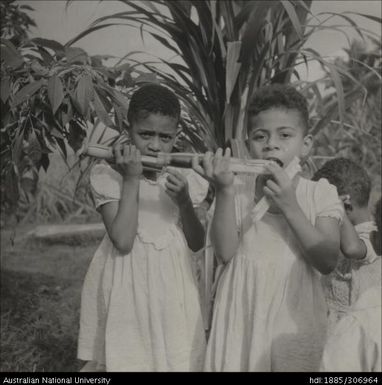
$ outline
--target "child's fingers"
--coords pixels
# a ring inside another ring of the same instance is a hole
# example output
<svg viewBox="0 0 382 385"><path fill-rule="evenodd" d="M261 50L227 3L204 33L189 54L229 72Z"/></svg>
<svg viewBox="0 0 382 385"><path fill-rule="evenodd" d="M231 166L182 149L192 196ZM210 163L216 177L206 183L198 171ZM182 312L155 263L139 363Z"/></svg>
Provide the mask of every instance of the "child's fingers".
<svg viewBox="0 0 382 385"><path fill-rule="evenodd" d="M270 163L265 165L266 168L271 174L274 178L276 182L280 185L287 183L290 181L289 177L288 177L283 168L276 163L274 162L270 162Z"/></svg>
<svg viewBox="0 0 382 385"><path fill-rule="evenodd" d="M175 178L176 178L181 181L185 181L185 177L178 171L171 168L167 168L166 171L168 174L169 177L170 175Z"/></svg>
<svg viewBox="0 0 382 385"><path fill-rule="evenodd" d="M185 184L183 178L176 174L170 174L168 169L168 174L166 180L176 185L183 185Z"/></svg>
<svg viewBox="0 0 382 385"><path fill-rule="evenodd" d="M277 195L269 188L270 187L264 186L263 191L265 195L266 196L272 198L273 198Z"/></svg>
<svg viewBox="0 0 382 385"><path fill-rule="evenodd" d="M218 148L216 152L215 153L215 158L217 158L222 157L223 153L223 149L222 148Z"/></svg>
<svg viewBox="0 0 382 385"><path fill-rule="evenodd" d="M279 185L273 181L269 179L268 179L264 188L266 187L271 190L274 194L277 194L281 192Z"/></svg>
<svg viewBox="0 0 382 385"><path fill-rule="evenodd" d="M211 177L213 173L213 167L212 163L213 153L209 151L208 151L203 158L202 162L204 170L204 172L207 177Z"/></svg>
<svg viewBox="0 0 382 385"><path fill-rule="evenodd" d="M230 165L231 150L230 148L226 148L224 155L222 159L221 163L220 163L224 171L229 171Z"/></svg>
<svg viewBox="0 0 382 385"><path fill-rule="evenodd" d="M213 165L215 173L227 172L229 171L229 167L230 149L227 148L223 157L223 151L220 147L216 152L216 153L213 160Z"/></svg>
<svg viewBox="0 0 382 385"><path fill-rule="evenodd" d="M265 164L266 169L270 171L273 174L275 174L282 171L283 169L280 165L273 161L268 161L270 162Z"/></svg>
<svg viewBox="0 0 382 385"><path fill-rule="evenodd" d="M231 149L228 147L227 147L224 154L224 158L230 158L231 156Z"/></svg>
<svg viewBox="0 0 382 385"><path fill-rule="evenodd" d="M139 151L136 147L135 145L131 145L130 148L130 155L129 159L133 161L137 161L138 159L138 151Z"/></svg>
<svg viewBox="0 0 382 385"><path fill-rule="evenodd" d="M126 145L123 146L123 158L125 162L129 161L131 158L134 153L135 155L135 146L131 146L126 144Z"/></svg>
<svg viewBox="0 0 382 385"><path fill-rule="evenodd" d="M173 191L167 188L166 189L165 191L171 198L176 199L177 193L176 193Z"/></svg>
<svg viewBox="0 0 382 385"><path fill-rule="evenodd" d="M204 176L204 172L203 168L200 164L199 157L196 153L192 158L192 167L194 171L203 176Z"/></svg>
<svg viewBox="0 0 382 385"><path fill-rule="evenodd" d="M136 160L137 162L141 162L141 153L139 149L136 149Z"/></svg>
<svg viewBox="0 0 382 385"><path fill-rule="evenodd" d="M223 151L222 148L218 148L215 154L212 158L212 163L213 167L215 170L220 167L222 158Z"/></svg>
<svg viewBox="0 0 382 385"><path fill-rule="evenodd" d="M170 181L166 181L165 184L166 190L176 193L180 191L181 186Z"/></svg>
<svg viewBox="0 0 382 385"><path fill-rule="evenodd" d="M113 149L115 156L116 163L121 163L123 159L121 151L121 146L119 145L115 145Z"/></svg>

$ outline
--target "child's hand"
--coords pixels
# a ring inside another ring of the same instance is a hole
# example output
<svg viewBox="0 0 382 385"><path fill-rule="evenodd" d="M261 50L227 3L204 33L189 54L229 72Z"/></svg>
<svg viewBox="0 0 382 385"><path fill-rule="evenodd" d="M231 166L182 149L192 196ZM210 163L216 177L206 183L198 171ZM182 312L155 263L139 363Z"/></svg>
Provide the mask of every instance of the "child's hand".
<svg viewBox="0 0 382 385"><path fill-rule="evenodd" d="M343 194L345 195L340 195L339 197L343 204L346 211L350 210L351 212L352 208L351 198L349 194Z"/></svg>
<svg viewBox="0 0 382 385"><path fill-rule="evenodd" d="M128 179L134 177L139 177L143 171L143 167L141 161L141 154L139 150L133 145L127 145L121 146L119 145L114 147L115 158L118 169L122 175L124 179Z"/></svg>
<svg viewBox="0 0 382 385"><path fill-rule="evenodd" d="M274 201L279 208L283 211L287 209L292 209L299 205L296 198L295 187L292 181L288 176L283 168L282 168L277 164L273 162L266 166L270 173L272 177L267 180L263 189L265 195L273 201Z"/></svg>
<svg viewBox="0 0 382 385"><path fill-rule="evenodd" d="M189 191L188 187L188 183L185 177L177 171L171 169L167 169L168 176L165 185L166 189L166 193L170 196L179 207L185 204L190 201Z"/></svg>
<svg viewBox="0 0 382 385"><path fill-rule="evenodd" d="M198 164L197 158L193 158L192 163L193 169L211 183L218 189L222 189L230 187L233 183L234 177L233 173L229 169L230 161L230 150L228 147L225 152L223 157L223 150L220 148L218 148L214 156L212 152L207 152L203 158L203 167Z"/></svg>

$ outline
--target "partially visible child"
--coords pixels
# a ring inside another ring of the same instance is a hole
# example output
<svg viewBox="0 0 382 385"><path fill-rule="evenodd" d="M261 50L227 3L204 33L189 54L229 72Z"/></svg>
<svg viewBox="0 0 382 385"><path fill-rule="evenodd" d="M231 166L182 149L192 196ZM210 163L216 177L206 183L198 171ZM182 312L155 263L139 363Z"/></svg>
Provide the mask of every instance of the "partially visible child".
<svg viewBox="0 0 382 385"><path fill-rule="evenodd" d="M347 313L335 326L329 336L324 350L322 363L320 370L326 372L351 372L355 371L362 372L381 372L382 355L381 342L382 337L381 330L381 308L382 286L374 286L363 293L354 305L352 310Z"/></svg>
<svg viewBox="0 0 382 385"><path fill-rule="evenodd" d="M318 371L326 333L327 309L320 280L322 274L328 274L336 266L340 242L339 227L343 214L343 208L335 188L323 179L315 183L298 175L291 180L285 170L275 162L280 160L286 168L296 157L302 158L308 154L312 144L312 138L308 131L308 112L306 99L291 86L273 85L259 90L253 97L248 114L248 139L247 144L251 158L274 160L268 167L271 178L239 175L235 178L229 170L230 151L219 149L213 157L211 153L205 154L203 166L194 165L195 169L213 184L216 192L215 209L211 227L211 238L216 254L225 264L217 288L211 330L208 343L205 366L207 371ZM256 204L265 195L272 205L261 219L253 215Z"/></svg>
<svg viewBox="0 0 382 385"><path fill-rule="evenodd" d="M140 88L132 96L128 112L130 145L114 147L116 164L112 167L107 164L98 164L91 170L90 181L97 208L101 213L107 232L90 265L85 280L82 293L78 358L92 362L82 370L96 369L110 371L202 371L206 343L199 297L191 260L194 252L204 247L204 230L195 213L194 205L202 202L206 195L208 186L205 180L191 170L177 170L169 168L161 174L142 168L141 155L155 156L158 152L172 152L180 116L180 105L175 95L165 87L151 83Z"/></svg>
<svg viewBox="0 0 382 385"><path fill-rule="evenodd" d="M382 372L382 335L381 331L382 325L381 300L382 296L382 286L379 284L365 291L356 302L351 311L340 320L330 334L325 347L321 367L321 371L330 372L350 372L354 371L365 372ZM381 254L380 247L380 241L382 232L381 225L381 197L376 205L375 216L375 221L377 225L377 231L373 232L372 243L379 255Z"/></svg>
<svg viewBox="0 0 382 385"><path fill-rule="evenodd" d="M377 229L368 207L371 185L371 180L364 169L351 160L343 158L336 158L329 161L313 176L312 180L318 180L325 177L331 184L337 187L338 194L342 197L346 214L341 227L341 253L337 267L333 272L322 279L328 303L330 324L332 326L341 319L360 296L364 292L370 287L375 286L381 283L381 262L371 243L370 238L371 233Z"/></svg>

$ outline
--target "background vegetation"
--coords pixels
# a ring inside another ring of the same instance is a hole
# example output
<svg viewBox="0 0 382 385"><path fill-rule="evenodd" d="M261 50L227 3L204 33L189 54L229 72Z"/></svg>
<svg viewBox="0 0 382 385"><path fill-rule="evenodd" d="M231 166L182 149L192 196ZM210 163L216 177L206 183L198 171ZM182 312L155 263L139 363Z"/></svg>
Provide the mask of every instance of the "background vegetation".
<svg viewBox="0 0 382 385"><path fill-rule="evenodd" d="M80 290L85 272L96 245L90 244L79 247L71 244L53 245L31 244L22 239L25 232L37 223L86 222L99 220L88 190L86 174L91 162L76 155L86 140L112 144L116 137L106 137L106 126L122 134L127 127L126 115L131 91L144 82L160 82L173 89L182 101L183 110L178 148L203 152L229 143L237 156L247 156L242 144L248 101L254 89L262 85L277 82L286 83L291 82L308 97L311 113L312 129L316 142L312 157L306 161L307 172L311 172L329 157L340 155L353 158L368 170L374 183L374 197L380 196L381 146L381 38L357 26L351 13L315 15L311 12L312 1L211 1L169 1L165 0L139 1L120 0L126 7L125 11L100 18L78 35L65 44L46 38L29 38L29 29L35 26L32 7L10 0L0 1L1 35L0 139L2 236L1 263L1 371L76 371L80 365L75 359ZM142 37L149 34L174 55L173 59L166 60L128 51L119 61L103 55L92 56L75 45L83 36L121 23L140 29ZM306 45L314 34L325 29L345 31L344 25L358 32L358 40L349 45L347 58L327 59ZM313 61L321 63L324 73L323 78L310 82L300 79L298 68ZM381 23L381 18L362 14L372 23ZM335 17L342 21L337 25L327 26L327 21ZM8 227L18 224L16 236ZM13 248L9 239L12 234L15 242ZM327 17L323 22L318 16Z"/></svg>
<svg viewBox="0 0 382 385"><path fill-rule="evenodd" d="M299 1L178 1L154 0L147 2L120 0L126 7L126 11L108 15L94 21L88 28L65 44L45 38L28 39L28 30L35 25L29 14L32 10L28 5L18 6L14 0L1 2L2 27L1 32L1 171L3 200L2 210L13 215L13 221L48 220L52 221L73 219L75 215L95 217L86 187L86 178L80 178L88 168L88 161L77 162L72 158L67 168L75 170L57 190L51 182L38 183L40 170L47 170L53 153L59 152L68 163L68 154L78 151L86 138L92 142L95 126L106 126L122 133L127 127L126 117L130 92L142 82L159 81L173 89L182 101L184 114L181 122L180 147L202 152L229 143L237 156L247 156L242 143L248 102L254 89L267 83L294 83L310 100L313 132L318 140L313 156L305 162L310 173L328 157L339 154L358 158L375 177L380 170L380 115L375 111L380 99L381 79L381 39L358 27L350 14L326 13L324 22L311 13L311 0ZM155 58L142 60L142 53L128 53L112 66L105 66L110 56L90 56L75 44L85 36L99 30L123 24L140 29L143 38L148 33L175 56L172 61ZM363 43L352 43L348 59L329 60L305 45L313 35L325 29L344 30L346 25L356 30ZM296 67L318 60L326 72L325 78L312 82L301 80ZM328 26L327 21L335 16L345 23ZM379 17L362 15L374 23L382 23Z"/></svg>

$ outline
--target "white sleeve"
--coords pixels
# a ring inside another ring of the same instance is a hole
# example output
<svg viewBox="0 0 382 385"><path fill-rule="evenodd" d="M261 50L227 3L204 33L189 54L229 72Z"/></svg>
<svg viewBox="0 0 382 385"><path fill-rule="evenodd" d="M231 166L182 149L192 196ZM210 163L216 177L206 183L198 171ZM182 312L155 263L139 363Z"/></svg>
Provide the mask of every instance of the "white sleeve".
<svg viewBox="0 0 382 385"><path fill-rule="evenodd" d="M115 201L119 201L121 192L122 181L122 177L117 171L113 170L110 166L103 164L97 164L91 169L90 176L90 183L91 189L95 203L96 208L98 208L102 205L109 202Z"/></svg>
<svg viewBox="0 0 382 385"><path fill-rule="evenodd" d="M329 217L337 219L341 224L343 219L344 214L344 210L343 205L339 198L336 187L328 182L324 177L317 182L314 193L314 202L317 209L317 217Z"/></svg>

